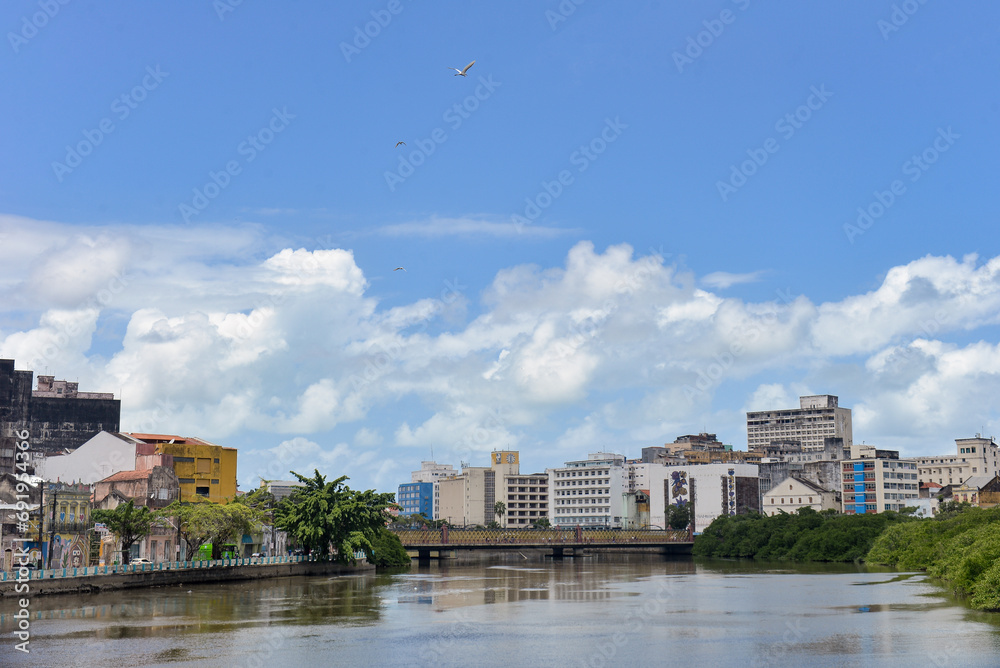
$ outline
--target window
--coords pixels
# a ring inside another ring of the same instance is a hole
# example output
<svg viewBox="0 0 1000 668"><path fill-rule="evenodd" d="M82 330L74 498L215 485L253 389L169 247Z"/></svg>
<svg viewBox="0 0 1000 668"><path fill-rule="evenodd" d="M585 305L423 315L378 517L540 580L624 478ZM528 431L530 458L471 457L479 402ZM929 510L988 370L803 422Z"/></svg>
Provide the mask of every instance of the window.
<svg viewBox="0 0 1000 668"><path fill-rule="evenodd" d="M195 495L210 496L210 488L207 486L199 486L195 488Z"/></svg>
<svg viewBox="0 0 1000 668"><path fill-rule="evenodd" d="M179 478L179 483L182 484L192 484L196 481L195 480L194 478Z"/></svg>
<svg viewBox="0 0 1000 668"><path fill-rule="evenodd" d="M179 463L192 463L195 461L193 457L174 456L172 461Z"/></svg>
<svg viewBox="0 0 1000 668"><path fill-rule="evenodd" d="M197 458L197 473L202 474L207 474L211 472L211 463L209 458Z"/></svg>

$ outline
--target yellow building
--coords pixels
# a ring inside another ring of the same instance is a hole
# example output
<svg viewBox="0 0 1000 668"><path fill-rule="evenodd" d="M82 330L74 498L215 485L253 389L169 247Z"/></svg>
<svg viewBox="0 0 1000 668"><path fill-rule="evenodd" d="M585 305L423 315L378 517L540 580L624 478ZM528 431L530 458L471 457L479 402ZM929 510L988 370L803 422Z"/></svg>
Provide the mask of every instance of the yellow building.
<svg viewBox="0 0 1000 668"><path fill-rule="evenodd" d="M235 448L221 446L196 438L157 434L132 434L128 435L143 443L137 446L137 456L157 454L170 455L173 461L173 469L180 482L180 502L207 501L221 504L237 495L237 452Z"/></svg>

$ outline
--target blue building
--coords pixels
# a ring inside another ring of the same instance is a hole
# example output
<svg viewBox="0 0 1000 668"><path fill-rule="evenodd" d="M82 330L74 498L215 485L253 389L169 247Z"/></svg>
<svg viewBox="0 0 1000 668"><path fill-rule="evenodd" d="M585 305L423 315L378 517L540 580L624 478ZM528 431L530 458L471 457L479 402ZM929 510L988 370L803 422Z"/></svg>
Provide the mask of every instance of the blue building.
<svg viewBox="0 0 1000 668"><path fill-rule="evenodd" d="M429 519L433 519L433 502L434 484L430 482L413 482L401 484L398 486L397 503L402 507L401 516L417 514L421 514Z"/></svg>

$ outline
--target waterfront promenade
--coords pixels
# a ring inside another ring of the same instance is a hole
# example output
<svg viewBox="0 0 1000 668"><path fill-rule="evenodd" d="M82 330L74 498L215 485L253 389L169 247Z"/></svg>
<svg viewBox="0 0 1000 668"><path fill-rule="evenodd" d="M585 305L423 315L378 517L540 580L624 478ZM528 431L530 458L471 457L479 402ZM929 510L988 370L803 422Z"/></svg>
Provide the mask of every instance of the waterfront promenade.
<svg viewBox="0 0 1000 668"><path fill-rule="evenodd" d="M140 587L150 587L211 582L219 582L305 575L352 573L375 569L366 561L364 553L355 555L358 563L352 566L308 556L292 556L207 560L175 561L146 564L110 565L40 570L28 569L0 573L0 596L19 596L18 585L27 584L30 594L84 593Z"/></svg>

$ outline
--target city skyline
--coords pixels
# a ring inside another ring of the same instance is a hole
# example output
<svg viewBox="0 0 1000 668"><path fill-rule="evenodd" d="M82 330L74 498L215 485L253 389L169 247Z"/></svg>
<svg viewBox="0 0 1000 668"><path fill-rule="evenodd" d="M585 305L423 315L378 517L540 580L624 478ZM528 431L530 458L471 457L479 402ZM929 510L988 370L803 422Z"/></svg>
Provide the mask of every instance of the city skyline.
<svg viewBox="0 0 1000 668"><path fill-rule="evenodd" d="M0 8L6 38L0 64L9 94L0 104L8 128L0 169L0 358L121 399L121 431L183 434L240 450L240 488L317 469L351 476L351 487L393 489L420 460L477 461L494 449L517 449L527 471L601 450L631 452L705 430L744 450L746 412L796 406L799 395L831 394L852 410L854 438L912 457L950 452L955 439L998 432L1000 413L992 398L1000 388L1000 259L994 162L1000 143L1000 98L985 82L1000 50L992 33L1000 8L883 1L856 6L773 4L736 0L706 4L533 2L424 4L398 0L333 5L307 0L289 8L226 1L162 7L114 0L97 6L18 0Z"/></svg>

